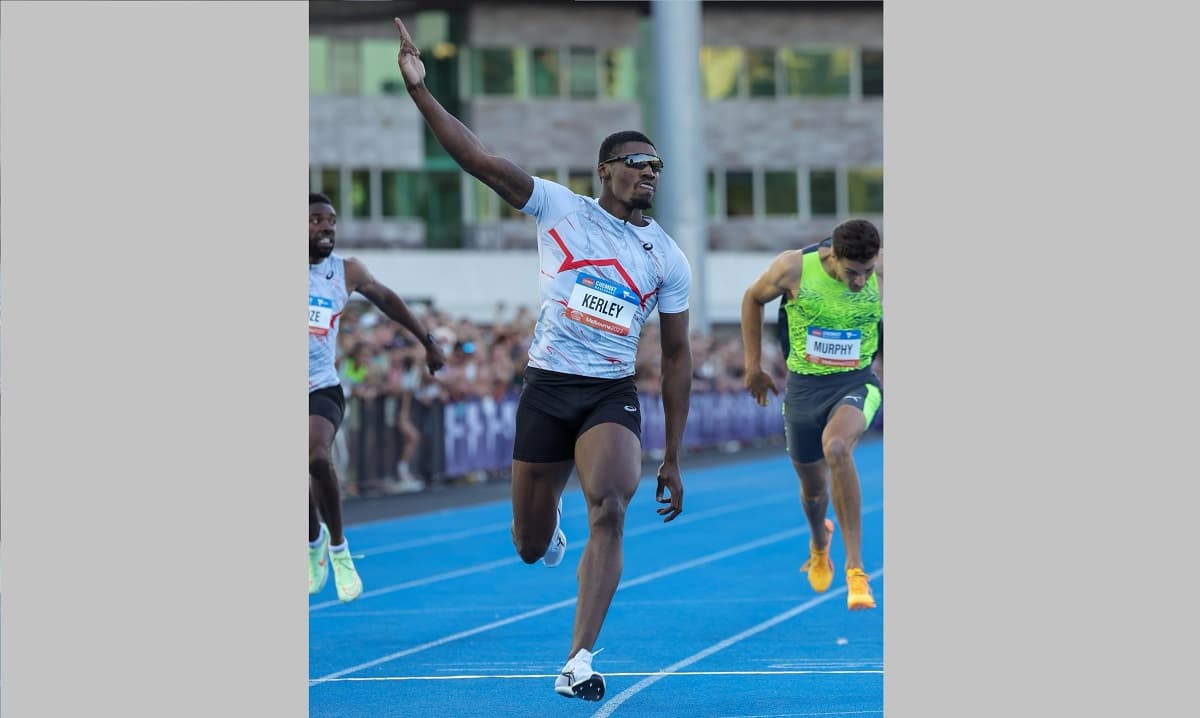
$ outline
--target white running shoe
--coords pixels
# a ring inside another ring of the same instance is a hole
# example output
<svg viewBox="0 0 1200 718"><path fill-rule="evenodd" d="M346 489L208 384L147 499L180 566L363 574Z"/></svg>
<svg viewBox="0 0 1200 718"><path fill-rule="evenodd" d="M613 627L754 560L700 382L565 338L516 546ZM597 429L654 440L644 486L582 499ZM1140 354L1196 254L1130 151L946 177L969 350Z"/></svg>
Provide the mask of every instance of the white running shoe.
<svg viewBox="0 0 1200 718"><path fill-rule="evenodd" d="M329 556L333 571L336 591L339 599L344 603L354 600L362 593L363 585L354 565L347 543L344 538L344 548L340 551L330 551Z"/></svg>
<svg viewBox="0 0 1200 718"><path fill-rule="evenodd" d="M605 682L602 675L592 670L591 660L595 654L582 648L564 665L555 681L555 690L558 694L568 698L577 697L589 701L598 701L603 698L605 691Z"/></svg>
<svg viewBox="0 0 1200 718"><path fill-rule="evenodd" d="M310 546L308 554L309 564L309 593L312 595L320 592L326 583L329 571L328 554L328 549L330 541L328 529L325 524L321 522L320 527L321 534L318 545L314 547Z"/></svg>
<svg viewBox="0 0 1200 718"><path fill-rule="evenodd" d="M561 523L562 501L560 497L558 504L557 513L556 527L554 535L548 548L542 559L543 563L549 567L554 567L560 564L565 556L566 546L566 538L564 533L561 529Z"/></svg>

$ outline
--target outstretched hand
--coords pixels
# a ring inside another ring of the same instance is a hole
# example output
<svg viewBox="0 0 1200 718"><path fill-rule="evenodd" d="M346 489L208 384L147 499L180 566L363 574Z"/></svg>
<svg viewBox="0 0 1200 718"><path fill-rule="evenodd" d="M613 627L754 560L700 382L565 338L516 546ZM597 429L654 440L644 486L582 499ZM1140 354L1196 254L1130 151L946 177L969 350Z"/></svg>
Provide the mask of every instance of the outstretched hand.
<svg viewBox="0 0 1200 718"><path fill-rule="evenodd" d="M658 503L665 503L669 505L657 509L656 513L664 517L664 522L670 522L682 512L683 494L683 488L678 463L664 461L659 468L657 475L658 484L655 498ZM669 496L665 495L669 490Z"/></svg>
<svg viewBox="0 0 1200 718"><path fill-rule="evenodd" d="M398 18L394 18L395 25L400 34L401 44L397 59L399 67L407 88L411 90L422 85L426 74L424 65L420 58L420 53L414 44L410 35L402 21Z"/></svg>

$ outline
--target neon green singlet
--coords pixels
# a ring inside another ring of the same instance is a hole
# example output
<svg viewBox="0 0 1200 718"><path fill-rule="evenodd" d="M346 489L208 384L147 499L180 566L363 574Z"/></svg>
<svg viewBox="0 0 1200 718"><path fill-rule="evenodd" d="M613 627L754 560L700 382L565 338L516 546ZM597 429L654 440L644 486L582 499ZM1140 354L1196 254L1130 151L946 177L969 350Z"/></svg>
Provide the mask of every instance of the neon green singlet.
<svg viewBox="0 0 1200 718"><path fill-rule="evenodd" d="M785 304L790 347L787 366L790 371L807 375L828 375L856 370L870 365L878 346L878 327L883 313L876 277L874 273L860 292L853 292L844 284L830 276L822 265L818 250L804 254L800 285L795 298Z"/></svg>

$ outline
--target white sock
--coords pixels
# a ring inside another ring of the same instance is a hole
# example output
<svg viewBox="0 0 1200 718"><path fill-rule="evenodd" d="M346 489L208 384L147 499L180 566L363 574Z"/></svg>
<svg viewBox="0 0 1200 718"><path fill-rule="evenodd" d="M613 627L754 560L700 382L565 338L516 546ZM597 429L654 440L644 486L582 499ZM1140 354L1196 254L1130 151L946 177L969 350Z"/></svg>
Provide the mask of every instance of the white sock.
<svg viewBox="0 0 1200 718"><path fill-rule="evenodd" d="M325 538L326 532L324 525L321 525L319 534L318 538L314 541L310 541L309 546L314 549L318 547L321 542Z"/></svg>
<svg viewBox="0 0 1200 718"><path fill-rule="evenodd" d="M344 538L342 544L335 546L331 545L329 549L331 553L338 553L346 551L348 548L348 543Z"/></svg>

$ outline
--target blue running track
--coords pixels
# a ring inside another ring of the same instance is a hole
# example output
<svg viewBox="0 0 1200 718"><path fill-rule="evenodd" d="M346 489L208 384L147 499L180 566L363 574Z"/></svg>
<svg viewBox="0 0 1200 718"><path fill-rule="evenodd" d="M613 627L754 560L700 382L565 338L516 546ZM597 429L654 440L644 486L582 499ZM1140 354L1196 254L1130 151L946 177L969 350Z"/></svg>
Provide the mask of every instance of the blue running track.
<svg viewBox="0 0 1200 718"><path fill-rule="evenodd" d="M798 482L785 455L689 470L684 461L685 513L668 525L656 515L654 476L645 476L627 512L623 578L598 640L594 668L606 676L607 693L600 703L559 697L552 684L569 651L577 584L574 570L588 537L583 495L573 482L564 495L563 525L569 550L561 566L525 565L514 552L509 531L511 506L508 500L347 527L347 535L366 590L349 605L338 602L331 577L321 594L310 597L310 717L319 718L570 716L653 716L657 718L875 716L883 713L883 444L877 439L861 444L855 453L862 487L864 561L878 607L868 611L847 611L841 531L835 531L832 554L837 571L832 588L815 594L798 568L807 556L808 529L800 507Z"/></svg>

